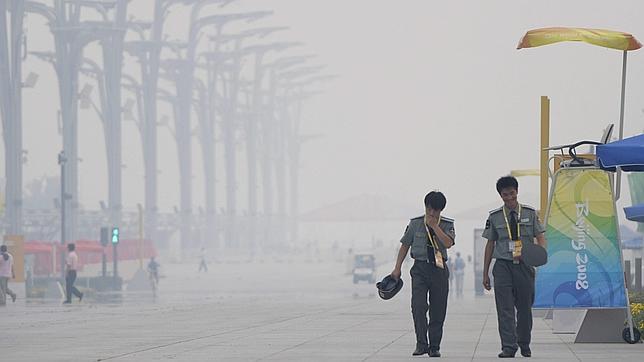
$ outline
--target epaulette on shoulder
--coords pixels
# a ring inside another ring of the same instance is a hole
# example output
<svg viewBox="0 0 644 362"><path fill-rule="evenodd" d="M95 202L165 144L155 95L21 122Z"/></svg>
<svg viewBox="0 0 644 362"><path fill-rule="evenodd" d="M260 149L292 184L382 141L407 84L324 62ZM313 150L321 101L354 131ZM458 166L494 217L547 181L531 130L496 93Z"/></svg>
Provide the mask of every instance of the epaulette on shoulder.
<svg viewBox="0 0 644 362"><path fill-rule="evenodd" d="M441 220L444 221L452 223L454 223L454 219L453 218L445 217L446 216L441 216Z"/></svg>
<svg viewBox="0 0 644 362"><path fill-rule="evenodd" d="M495 209L494 209L490 211L489 210L489 214L493 214L502 210L503 206L500 207Z"/></svg>
<svg viewBox="0 0 644 362"><path fill-rule="evenodd" d="M534 211L535 211L537 210L533 207L529 205L523 204L521 204L521 207L524 208Z"/></svg>
<svg viewBox="0 0 644 362"><path fill-rule="evenodd" d="M423 215L410 219L412 220L416 220L424 218L424 215Z"/></svg>

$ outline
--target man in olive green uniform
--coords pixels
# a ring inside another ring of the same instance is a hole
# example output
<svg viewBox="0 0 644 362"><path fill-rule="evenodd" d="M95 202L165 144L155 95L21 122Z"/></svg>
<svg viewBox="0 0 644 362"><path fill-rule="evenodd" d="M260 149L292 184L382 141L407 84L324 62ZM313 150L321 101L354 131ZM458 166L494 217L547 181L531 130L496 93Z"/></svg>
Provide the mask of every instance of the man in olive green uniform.
<svg viewBox="0 0 644 362"><path fill-rule="evenodd" d="M401 266L410 248L411 257L415 260L410 272L412 280L412 298L411 303L412 313L416 335L416 348L412 355L420 355L428 353L430 357L440 357L440 345L447 306L449 283L449 272L447 268L447 249L454 245L455 233L453 220L440 215L446 204L446 197L440 192L432 191L424 197L425 215L410 220L402 238L395 268L391 274L393 278L399 279L401 275ZM429 324L426 316L429 308Z"/></svg>
<svg viewBox="0 0 644 362"><path fill-rule="evenodd" d="M490 212L482 237L488 239L485 250L483 277L483 286L490 291L489 267L492 258L496 259L493 269L495 298L498 321L498 327L502 345L502 351L498 356L502 358L513 358L517 350L521 347L521 354L526 357L532 356L530 348L532 323L532 305L534 301L535 279L535 269L522 261L521 256L522 245L526 243L534 243L535 239L541 246L545 247L546 241L544 235L545 230L539 219L535 209L527 205L519 204L517 200L518 190L518 182L514 177L504 176L497 181L496 188L503 201L503 206Z"/></svg>

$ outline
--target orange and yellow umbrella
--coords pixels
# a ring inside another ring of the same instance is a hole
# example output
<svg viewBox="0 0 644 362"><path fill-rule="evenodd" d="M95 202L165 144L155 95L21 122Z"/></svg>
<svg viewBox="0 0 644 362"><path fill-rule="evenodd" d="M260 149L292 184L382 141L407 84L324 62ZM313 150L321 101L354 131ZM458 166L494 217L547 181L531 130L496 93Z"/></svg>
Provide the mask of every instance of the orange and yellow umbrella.
<svg viewBox="0 0 644 362"><path fill-rule="evenodd" d="M625 51L636 50L643 46L632 34L616 31L599 29L579 28L553 27L551 28L546 28L530 30L523 36L516 49L536 47L567 41L579 41L588 43L593 45Z"/></svg>
<svg viewBox="0 0 644 362"><path fill-rule="evenodd" d="M527 32L522 38L517 47L519 49L537 47L567 41L579 41L598 46L620 50L623 52L619 123L619 140L623 139L625 90L626 78L627 52L639 49L643 46L632 34L616 31L599 29L556 27L551 28L534 29ZM618 169L616 184L616 200L619 199L621 186L621 173Z"/></svg>

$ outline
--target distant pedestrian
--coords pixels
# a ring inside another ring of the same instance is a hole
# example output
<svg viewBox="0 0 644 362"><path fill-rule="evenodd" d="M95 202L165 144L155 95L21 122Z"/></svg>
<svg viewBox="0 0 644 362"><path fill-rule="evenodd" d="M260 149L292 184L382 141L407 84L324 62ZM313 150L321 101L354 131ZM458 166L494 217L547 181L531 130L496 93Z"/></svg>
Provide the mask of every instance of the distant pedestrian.
<svg viewBox="0 0 644 362"><path fill-rule="evenodd" d="M206 258L206 252L204 247L202 247L200 253L200 262L198 272L200 272L203 270L204 272L208 272L208 270Z"/></svg>
<svg viewBox="0 0 644 362"><path fill-rule="evenodd" d="M345 262L345 274L348 274L346 275L352 274L353 270L354 260L353 248L349 248L347 252L347 254Z"/></svg>
<svg viewBox="0 0 644 362"><path fill-rule="evenodd" d="M83 295L74 285L74 283L77 277L77 272L79 265L79 259L77 254L75 251L75 243L70 243L67 245L68 253L66 260L66 299L63 304L71 304L71 298L72 294L79 298L79 302L82 301Z"/></svg>
<svg viewBox="0 0 644 362"><path fill-rule="evenodd" d="M156 261L154 256L152 256L147 266L147 270L149 274L150 280L153 281L154 285L157 285L159 281L159 270L160 264Z"/></svg>
<svg viewBox="0 0 644 362"><path fill-rule="evenodd" d="M461 256L460 252L457 252L456 255L457 256L454 262L454 274L456 290L456 296L462 299L463 295L463 287L464 271L466 264L464 260Z"/></svg>
<svg viewBox="0 0 644 362"><path fill-rule="evenodd" d="M453 286L453 282L454 276L452 272L450 272L449 275L449 289L452 290ZM447 263L448 270L451 271L453 270L454 264L452 260L452 258L448 258Z"/></svg>
<svg viewBox="0 0 644 362"><path fill-rule="evenodd" d="M13 303L16 299L16 295L8 286L8 280L15 277L13 266L13 257L7 250L7 246L3 244L0 248L0 306L6 305L6 297L7 295L11 296Z"/></svg>

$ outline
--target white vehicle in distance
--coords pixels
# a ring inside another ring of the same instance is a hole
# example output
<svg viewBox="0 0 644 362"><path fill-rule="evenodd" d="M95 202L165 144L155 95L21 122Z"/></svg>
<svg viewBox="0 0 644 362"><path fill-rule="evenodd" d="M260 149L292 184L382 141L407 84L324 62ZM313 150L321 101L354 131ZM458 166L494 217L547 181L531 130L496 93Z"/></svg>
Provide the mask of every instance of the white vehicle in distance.
<svg viewBox="0 0 644 362"><path fill-rule="evenodd" d="M363 280L369 283L376 283L375 270L375 256L371 253L359 253L354 255L353 274L353 283L356 284Z"/></svg>

